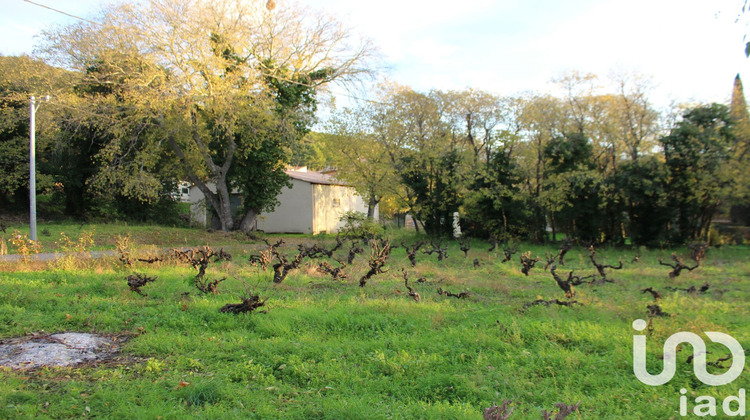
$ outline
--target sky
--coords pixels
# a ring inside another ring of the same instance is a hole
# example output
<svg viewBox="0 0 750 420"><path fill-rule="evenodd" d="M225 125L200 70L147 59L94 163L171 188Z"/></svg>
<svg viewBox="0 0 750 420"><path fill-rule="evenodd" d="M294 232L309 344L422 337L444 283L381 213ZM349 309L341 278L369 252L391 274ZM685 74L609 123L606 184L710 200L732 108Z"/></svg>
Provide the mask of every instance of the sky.
<svg viewBox="0 0 750 420"><path fill-rule="evenodd" d="M739 74L750 87L750 59L745 57L743 35L750 32L747 16L736 22L743 0L380 0L367 2L352 0L303 0L298 3L333 14L359 34L372 40L379 50L386 77L391 81L422 91L476 88L502 95L512 95L524 92L556 93L556 86L551 80L571 71L597 74L604 85L612 73L636 73L649 77L654 87L651 98L658 105L666 106L672 102L728 102L735 74ZM72 23L72 18L20 0L0 0L0 54L32 54L35 34L49 25ZM33 0L81 17L92 18L104 0ZM292 0L276 0L277 4Z"/></svg>

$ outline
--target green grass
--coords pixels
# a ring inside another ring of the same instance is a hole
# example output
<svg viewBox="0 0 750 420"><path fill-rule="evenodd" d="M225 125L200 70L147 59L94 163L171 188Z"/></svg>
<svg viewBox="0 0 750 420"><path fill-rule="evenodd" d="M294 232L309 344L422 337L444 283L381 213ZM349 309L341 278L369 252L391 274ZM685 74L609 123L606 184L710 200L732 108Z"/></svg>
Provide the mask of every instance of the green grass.
<svg viewBox="0 0 750 420"><path fill-rule="evenodd" d="M703 394L722 398L750 385L748 369L732 384L713 388L697 382L686 360L690 348L682 350L677 376L665 386L652 387L641 384L632 373L632 320L646 317L646 308L653 300L639 290L652 285L664 294L661 307L673 316L654 319L649 339L649 368L656 372L664 339L677 331L723 331L750 349L749 285L750 265L747 246L711 249L703 266L671 281L656 260L673 252L640 250L640 262L629 263L636 251L609 249L599 251L600 259L614 264L621 256L626 267L610 275L617 283L576 287L576 298L583 306L522 308L527 301L564 297L541 262L527 278L521 273L517 254L511 263L501 263L502 253L488 253L486 244L476 242L466 259L453 242L447 261L419 254L417 268L410 268L403 249L394 250L386 273L375 277L362 289L356 283L367 268L365 256L359 255L346 282L333 282L308 266L293 272L282 284L273 285L270 271L264 273L246 263L246 257L259 244L233 240L233 261L209 267L209 277L230 276L220 287L221 295L202 295L188 284L195 272L192 268L168 263L137 266L137 270L159 278L144 288L147 298L130 292L124 279L132 270L121 269L115 260L84 261L75 269L53 264L43 269L24 268L23 264L0 266L9 271L0 272L0 339L36 332L79 331L117 334L130 337L118 362L78 368L45 368L30 372L0 370L0 418L50 417L154 418L445 419L480 419L483 409L513 398L514 419L538 419L557 402L580 403L580 413L568 418L678 418L679 388L687 388L692 399ZM217 312L223 304L238 302L246 287L267 300L265 312L233 316ZM570 269L589 274L593 269L581 248L569 252L562 275ZM400 269L405 267L423 300L418 304L407 296ZM685 287L710 282L709 293L694 295L667 291L666 286ZM471 298L459 300L437 295L437 289L470 292ZM554 249L521 244L520 250L541 256ZM709 361L724 356L725 350L710 345ZM185 236L198 239L202 233L185 231ZM471 264L475 257L483 264L475 270ZM315 240L295 236L294 241ZM415 283L423 275L427 283Z"/></svg>
<svg viewBox="0 0 750 420"><path fill-rule="evenodd" d="M38 240L41 244L41 252L62 252L70 250L62 246L61 233L63 233L75 243L83 235L90 235L94 241L94 245L88 250L115 250L118 236L129 235L132 244L143 246L160 247L177 247L196 246L210 244L216 246L239 244L246 244L250 241L247 236L239 232L228 233L217 231L208 232L200 229L169 227L154 225L129 225L123 221L107 224L51 223L38 224L37 233ZM0 232L0 241L5 241L8 247L8 253L18 252L11 242L11 237L16 234L29 237L29 226L25 225L11 225L6 228L6 233Z"/></svg>

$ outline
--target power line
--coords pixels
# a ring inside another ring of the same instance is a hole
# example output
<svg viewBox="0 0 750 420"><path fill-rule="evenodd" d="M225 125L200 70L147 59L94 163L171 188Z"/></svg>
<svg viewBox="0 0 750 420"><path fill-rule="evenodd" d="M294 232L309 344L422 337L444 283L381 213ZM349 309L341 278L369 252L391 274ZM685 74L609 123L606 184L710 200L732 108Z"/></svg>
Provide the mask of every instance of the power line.
<svg viewBox="0 0 750 420"><path fill-rule="evenodd" d="M30 0L23 0L24 2L44 8L76 19L87 22L92 24L99 25L99 23L80 17L66 12L58 9L56 9L46 5L34 2Z"/></svg>

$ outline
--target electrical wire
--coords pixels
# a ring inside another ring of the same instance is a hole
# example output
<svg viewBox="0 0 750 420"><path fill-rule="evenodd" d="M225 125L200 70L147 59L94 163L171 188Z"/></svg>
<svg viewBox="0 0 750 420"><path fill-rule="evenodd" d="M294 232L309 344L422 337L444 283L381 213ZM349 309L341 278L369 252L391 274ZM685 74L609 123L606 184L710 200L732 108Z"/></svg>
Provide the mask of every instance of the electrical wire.
<svg viewBox="0 0 750 420"><path fill-rule="evenodd" d="M52 8L52 7L29 0L23 0L24 2L44 8L61 14L96 25L100 25L99 23L74 15L58 9Z"/></svg>

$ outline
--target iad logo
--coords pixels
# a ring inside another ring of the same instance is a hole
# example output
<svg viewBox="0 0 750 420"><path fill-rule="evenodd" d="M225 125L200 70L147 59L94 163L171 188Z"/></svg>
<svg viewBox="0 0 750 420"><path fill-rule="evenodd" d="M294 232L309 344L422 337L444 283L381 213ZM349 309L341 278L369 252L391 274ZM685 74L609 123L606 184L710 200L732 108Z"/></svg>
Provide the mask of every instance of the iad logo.
<svg viewBox="0 0 750 420"><path fill-rule="evenodd" d="M663 371L657 375L650 374L646 369L646 335L633 335L633 369L636 376L642 383L652 386L663 385L672 379L676 370L676 360L677 346L682 343L689 343L693 349L693 370L697 378L706 385L716 386L728 384L733 381L742 373L745 363L745 355L742 346L733 338L726 334L718 332L704 332L711 341L725 345L731 352L732 365L725 373L717 375L709 374L706 370L706 344L698 335L688 332L679 332L670 336L665 342L663 352ZM746 398L745 389L739 389L738 396L730 395L723 399L721 408L726 416L746 416ZM713 396L697 396L692 413L700 417L717 415L717 409L719 405ZM688 416L688 405L687 390L683 387L680 391L679 404L679 415ZM647 326L646 320L638 319L633 322L633 328L637 331L643 331Z"/></svg>
<svg viewBox="0 0 750 420"><path fill-rule="evenodd" d="M646 335L633 335L633 367L635 375L642 383L652 386L663 385L672 379L676 371L676 360L677 346L682 343L689 343L693 349L693 369L697 378L706 385L717 386L724 385L732 382L742 373L745 363L745 353L739 342L729 335L719 332L704 332L711 341L724 345L730 350L732 357L732 366L724 373L716 375L708 373L706 369L706 345L701 337L691 332L679 332L670 336L664 343L663 356L663 371L655 376L647 372L646 365ZM631 326L637 331L643 331L647 326L647 322L641 319L636 319Z"/></svg>

